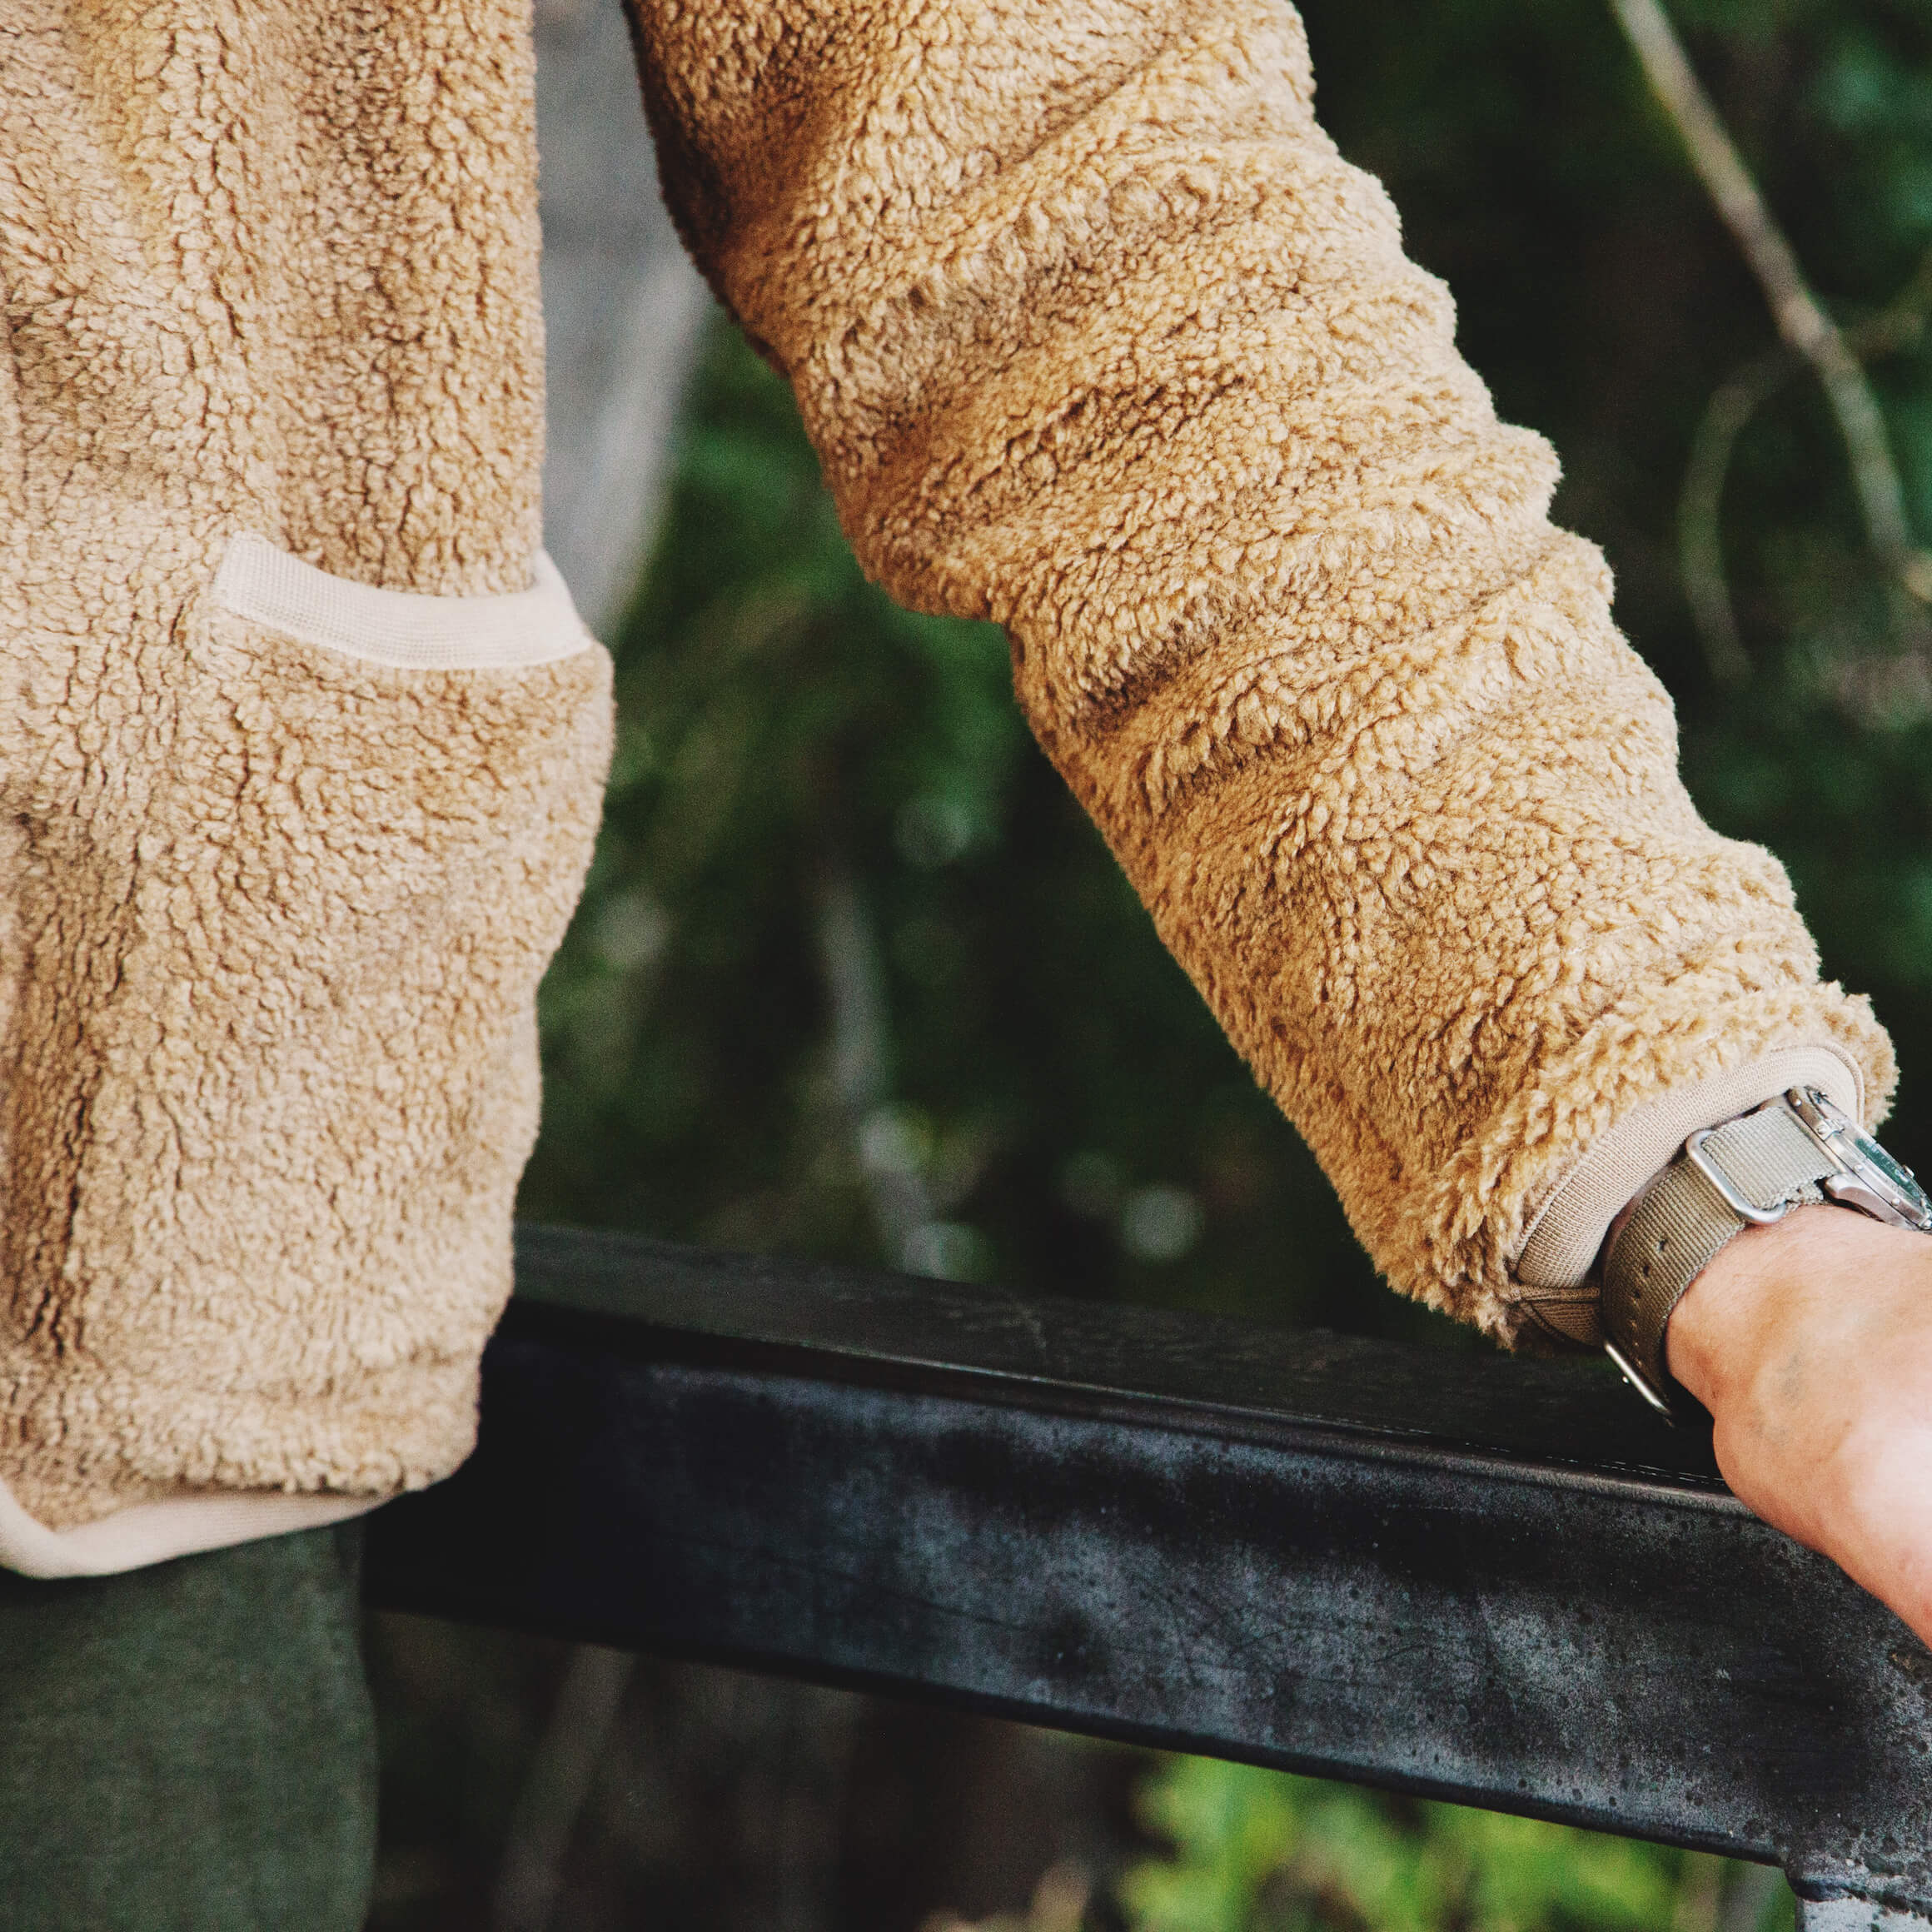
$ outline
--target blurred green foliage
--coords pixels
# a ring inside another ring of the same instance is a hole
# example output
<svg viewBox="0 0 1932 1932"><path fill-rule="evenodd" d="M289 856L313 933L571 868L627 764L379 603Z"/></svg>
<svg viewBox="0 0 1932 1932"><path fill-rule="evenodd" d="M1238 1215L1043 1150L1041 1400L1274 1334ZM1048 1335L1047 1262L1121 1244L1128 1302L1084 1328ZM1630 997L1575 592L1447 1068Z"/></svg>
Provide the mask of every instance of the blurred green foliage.
<svg viewBox="0 0 1932 1932"><path fill-rule="evenodd" d="M845 546L783 386L720 326L693 390L665 525L618 650L622 724L605 827L583 909L544 991L547 1110L523 1212L710 1242L877 1260L1054 1292L1217 1308L1264 1319L1465 1340L1377 1287L1313 1163L1247 1078L1016 716L998 633L903 614L864 582ZM1932 679L1865 551L1835 429L1802 374L1773 387L1738 440L1723 501L1722 545L1753 678L1741 691L1714 684L1686 608L1677 554L1678 492L1713 391L1775 342L1766 311L1602 5L1580 0L1309 0L1323 118L1346 152L1388 182L1416 256L1454 288L1463 346L1508 416L1550 434L1567 465L1558 515L1602 543L1619 575L1621 620L1679 701L1690 789L1723 830L1769 843L1788 864L1831 973L1875 995L1908 1074L1893 1138L1925 1165L1932 1122L1915 1076L1932 1055L1922 994L1932 981ZM1148 1817L1176 1850L1134 1871L1123 1894L1139 1932L1248 1932L1262 1927L1717 1927L1720 1890L1696 1860L1518 1820L1384 1800L1256 1771L1177 1761L1148 1786ZM1890 303L1932 244L1932 0L1676 0L1691 52L1818 288L1848 324ZM1932 535L1932 343L1906 327L1874 371L1922 540Z"/></svg>
<svg viewBox="0 0 1932 1932"><path fill-rule="evenodd" d="M1304 1778L1205 1760L1171 1759L1143 1786L1142 1807L1149 1827L1172 1844L1172 1855L1131 1869L1119 1887L1133 1932L1710 1932L1721 1920L1729 1932L1789 1932L1795 1914L1790 1891L1751 1868L1525 1819L1439 1804L1398 1800Z"/></svg>

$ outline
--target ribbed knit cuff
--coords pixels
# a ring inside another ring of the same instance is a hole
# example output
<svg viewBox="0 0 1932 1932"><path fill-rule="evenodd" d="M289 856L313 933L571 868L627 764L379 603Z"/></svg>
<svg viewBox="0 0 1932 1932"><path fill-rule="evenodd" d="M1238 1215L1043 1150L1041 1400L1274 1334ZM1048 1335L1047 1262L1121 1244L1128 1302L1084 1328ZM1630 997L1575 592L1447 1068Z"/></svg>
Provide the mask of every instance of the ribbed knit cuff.
<svg viewBox="0 0 1932 1932"><path fill-rule="evenodd" d="M1596 1285L1587 1277L1614 1218L1678 1153L1690 1133L1735 1117L1795 1085L1815 1085L1854 1118L1864 1120L1863 1078L1850 1056L1836 1048L1823 1045L1781 1049L1709 1078L1681 1085L1628 1115L1595 1143L1533 1218L1511 1271L1522 1292L1520 1304L1538 1329L1561 1341L1596 1347L1602 1339Z"/></svg>

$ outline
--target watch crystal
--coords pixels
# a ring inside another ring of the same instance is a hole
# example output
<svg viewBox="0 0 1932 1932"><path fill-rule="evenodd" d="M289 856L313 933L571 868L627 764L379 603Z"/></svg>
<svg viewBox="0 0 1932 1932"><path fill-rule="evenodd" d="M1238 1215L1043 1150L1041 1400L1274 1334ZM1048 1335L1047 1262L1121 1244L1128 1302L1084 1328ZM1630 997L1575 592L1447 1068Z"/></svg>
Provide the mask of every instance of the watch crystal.
<svg viewBox="0 0 1932 1932"><path fill-rule="evenodd" d="M1794 1112L1845 1170L1845 1177L1861 1193L1868 1190L1879 1205L1890 1211L1885 1217L1924 1229L1932 1229L1932 1200L1917 1182L1915 1174L1816 1088L1797 1088L1788 1097ZM1841 1184L1827 1180L1826 1191L1842 1194Z"/></svg>

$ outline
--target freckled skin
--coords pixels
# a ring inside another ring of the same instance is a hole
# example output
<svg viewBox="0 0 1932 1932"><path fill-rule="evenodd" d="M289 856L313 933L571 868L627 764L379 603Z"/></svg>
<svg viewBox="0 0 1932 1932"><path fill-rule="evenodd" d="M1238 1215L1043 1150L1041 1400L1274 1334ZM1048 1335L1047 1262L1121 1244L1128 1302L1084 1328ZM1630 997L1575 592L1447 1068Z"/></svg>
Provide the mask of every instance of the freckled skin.
<svg viewBox="0 0 1932 1932"><path fill-rule="evenodd" d="M1725 1247L1680 1302L1666 1332L1671 1372L1712 1412L1719 1466L1740 1498L1771 1523L1830 1556L1932 1642L1932 1241L1837 1208L1800 1208L1774 1227L1748 1231Z"/></svg>

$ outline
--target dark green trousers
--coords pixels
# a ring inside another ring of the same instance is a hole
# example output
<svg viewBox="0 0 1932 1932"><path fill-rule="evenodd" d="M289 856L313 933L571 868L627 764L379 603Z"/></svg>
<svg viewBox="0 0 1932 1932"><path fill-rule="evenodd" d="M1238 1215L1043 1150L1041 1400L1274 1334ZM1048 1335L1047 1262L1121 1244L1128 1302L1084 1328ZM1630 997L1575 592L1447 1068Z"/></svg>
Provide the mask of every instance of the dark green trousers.
<svg viewBox="0 0 1932 1932"><path fill-rule="evenodd" d="M374 1857L376 1769L373 1721L359 1650L358 1524L278 1537L111 1578L47 1584L0 1573L0 1926L25 1932L115 1932L181 1928L183 1932L357 1932L366 1914Z"/></svg>

